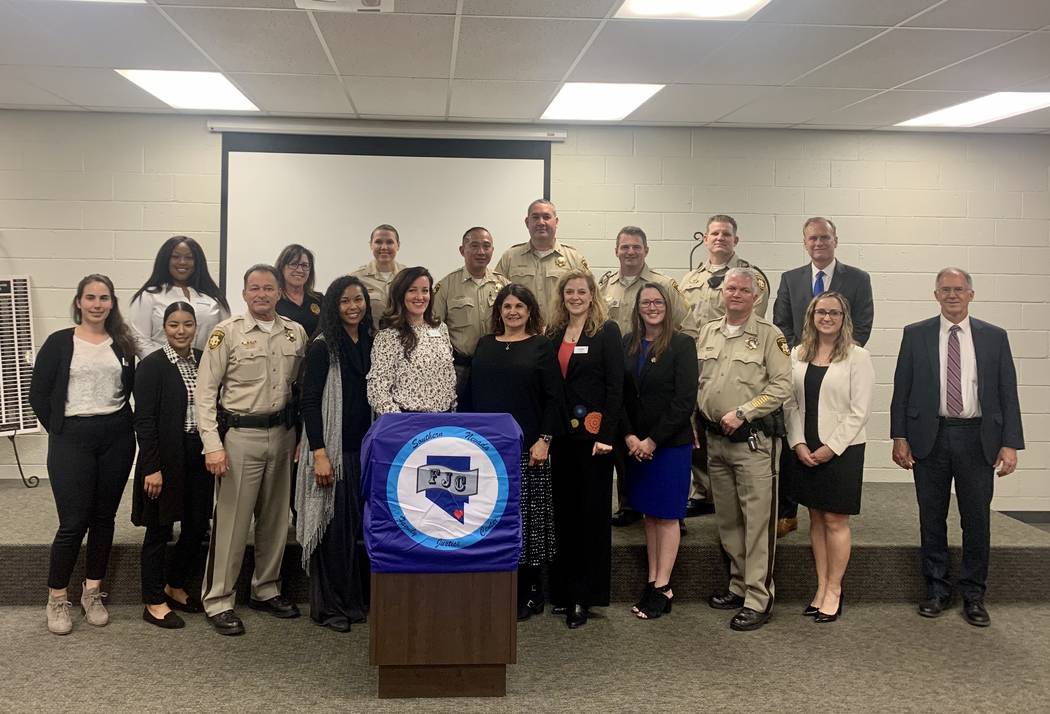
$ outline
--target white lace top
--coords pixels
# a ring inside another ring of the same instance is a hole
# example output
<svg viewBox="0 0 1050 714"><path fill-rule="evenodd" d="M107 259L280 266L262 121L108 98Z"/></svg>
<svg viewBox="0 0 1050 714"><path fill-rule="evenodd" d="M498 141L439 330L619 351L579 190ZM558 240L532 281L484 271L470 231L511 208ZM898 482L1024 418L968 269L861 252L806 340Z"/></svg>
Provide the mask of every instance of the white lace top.
<svg viewBox="0 0 1050 714"><path fill-rule="evenodd" d="M73 353L71 361L65 413L65 417L105 415L119 411L124 405L122 378L122 367L112 347L112 338L107 338L103 343L95 344L81 339L73 334Z"/></svg>

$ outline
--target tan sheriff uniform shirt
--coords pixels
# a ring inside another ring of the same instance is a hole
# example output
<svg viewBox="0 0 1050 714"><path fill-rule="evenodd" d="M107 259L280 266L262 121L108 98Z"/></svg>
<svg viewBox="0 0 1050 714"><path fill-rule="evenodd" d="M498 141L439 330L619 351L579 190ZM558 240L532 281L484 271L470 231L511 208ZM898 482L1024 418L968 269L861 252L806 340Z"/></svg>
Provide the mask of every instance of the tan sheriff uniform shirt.
<svg viewBox="0 0 1050 714"><path fill-rule="evenodd" d="M364 283L368 290L375 329L379 330L379 322L388 304L389 286L397 272L403 270L405 266L395 261L394 271L385 277L381 276L375 261L373 260L349 274L359 278Z"/></svg>
<svg viewBox="0 0 1050 714"><path fill-rule="evenodd" d="M632 314L641 286L647 283L659 284L667 292L673 319L676 329L694 338L698 336L698 328L688 303L674 280L644 265L641 272L632 282L624 279L617 270L608 272L599 280L599 292L606 302L610 318L617 323L623 335L629 334L633 329Z"/></svg>
<svg viewBox="0 0 1050 714"><path fill-rule="evenodd" d="M719 421L726 413L741 409L749 422L774 411L786 401L792 389L791 364L787 342L778 328L763 318L753 313L737 335L730 337L726 329L726 316L702 326L698 340L698 359L700 363L700 384L697 403L702 414L711 421Z"/></svg>
<svg viewBox="0 0 1050 714"><path fill-rule="evenodd" d="M433 315L447 325L452 346L459 354L472 355L480 337L491 332L492 307L499 292L508 282L500 275L488 269L478 284L465 267L452 272L440 280L435 288Z"/></svg>
<svg viewBox="0 0 1050 714"><path fill-rule="evenodd" d="M700 327L724 315L724 306L721 299L720 288L712 288L708 281L713 277L723 275L730 268L736 267L749 268L755 271L758 285L759 298L754 307L754 314L765 317L769 299L769 285L767 277L758 267L740 258L735 253L725 266L713 271L710 264L705 262L685 275L681 284L681 290L692 307L695 322Z"/></svg>
<svg viewBox="0 0 1050 714"><path fill-rule="evenodd" d="M283 409L291 397L291 388L305 353L307 337L301 325L277 315L271 333L265 332L248 312L220 322L211 333L199 365L195 401L198 412L198 426L206 454L224 448L218 433L216 398L221 392L220 403L225 410L238 414L268 415Z"/></svg>
<svg viewBox="0 0 1050 714"><path fill-rule="evenodd" d="M508 281L525 285L534 293L545 319L549 313L551 301L555 296L558 280L567 272L574 269L590 270L584 255L574 248L555 239L553 251L542 258L534 252L530 242L514 245L503 254L495 270Z"/></svg>

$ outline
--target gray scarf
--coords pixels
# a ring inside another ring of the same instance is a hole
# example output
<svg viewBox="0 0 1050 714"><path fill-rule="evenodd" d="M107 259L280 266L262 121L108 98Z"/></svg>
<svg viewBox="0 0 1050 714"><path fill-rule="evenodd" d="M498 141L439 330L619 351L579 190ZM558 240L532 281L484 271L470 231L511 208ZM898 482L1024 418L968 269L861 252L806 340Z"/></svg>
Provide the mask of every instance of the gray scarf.
<svg viewBox="0 0 1050 714"><path fill-rule="evenodd" d="M302 564L308 573L310 556L320 543L329 524L334 516L335 488L343 476L342 429L342 381L338 345L335 350L329 349L329 367L322 396L322 421L325 449L332 467L334 480L331 486L319 487L316 482L314 468L315 461L313 452L309 447L304 425L298 465L295 501L297 515L296 536L302 547ZM316 339L323 341L323 336L319 335Z"/></svg>

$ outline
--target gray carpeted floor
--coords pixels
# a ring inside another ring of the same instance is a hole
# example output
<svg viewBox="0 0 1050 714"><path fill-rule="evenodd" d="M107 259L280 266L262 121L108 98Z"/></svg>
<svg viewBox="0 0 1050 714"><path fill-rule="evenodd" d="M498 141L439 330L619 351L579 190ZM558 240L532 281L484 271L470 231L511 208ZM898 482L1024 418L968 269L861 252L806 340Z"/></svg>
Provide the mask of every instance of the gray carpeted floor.
<svg viewBox="0 0 1050 714"><path fill-rule="evenodd" d="M728 615L695 602L679 604L671 615L653 623L636 621L624 605L613 606L580 630L569 633L561 619L545 614L519 626L518 664L510 667L505 699L417 700L376 700L376 672L368 665L366 625L341 635L316 627L307 618L282 622L248 610L242 613L249 631L243 638L220 638L197 616L183 631L162 631L140 622L138 607L115 607L113 624L100 630L86 625L78 615L74 634L60 638L46 633L42 607L0 607L0 632L4 632L0 711L205 712L355 711L360 712L698 712L1027 712L1048 711L1046 683L1050 676L1050 605L993 605L993 627L979 630L964 623L957 607L936 621L919 618L911 605L864 604L852 609L847 591L845 616L837 623L819 626L798 615L799 605L782 604L769 625L756 633L734 633L726 627Z"/></svg>

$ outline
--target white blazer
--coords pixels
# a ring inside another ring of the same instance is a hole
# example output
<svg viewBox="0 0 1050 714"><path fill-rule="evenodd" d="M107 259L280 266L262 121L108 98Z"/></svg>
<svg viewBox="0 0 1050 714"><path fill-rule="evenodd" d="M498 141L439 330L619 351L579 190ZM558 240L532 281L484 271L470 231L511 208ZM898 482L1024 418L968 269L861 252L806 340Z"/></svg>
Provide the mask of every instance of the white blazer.
<svg viewBox="0 0 1050 714"><path fill-rule="evenodd" d="M854 345L846 359L830 365L820 386L818 420L818 436L836 455L842 454L848 446L864 443L866 439L865 426L870 417L875 377L870 354L865 348ZM785 405L789 445L793 447L805 441L805 379L808 363L798 360L798 346L791 353L793 383L792 393Z"/></svg>

